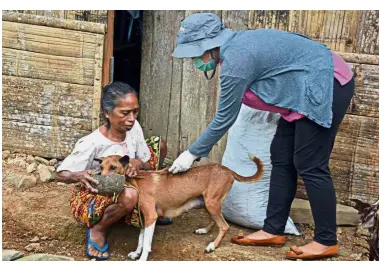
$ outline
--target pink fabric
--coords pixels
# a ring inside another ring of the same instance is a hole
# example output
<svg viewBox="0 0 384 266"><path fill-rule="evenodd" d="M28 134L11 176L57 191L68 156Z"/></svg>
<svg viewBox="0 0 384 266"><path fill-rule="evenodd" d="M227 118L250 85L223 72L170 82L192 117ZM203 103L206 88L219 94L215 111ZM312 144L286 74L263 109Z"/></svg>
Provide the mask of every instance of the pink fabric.
<svg viewBox="0 0 384 266"><path fill-rule="evenodd" d="M275 106L269 105L264 102L255 94L249 89L247 89L244 95L242 100L243 104L244 104L254 109L262 110L267 111L278 113L286 120L290 122L303 118L304 116L296 112L293 112L288 109L282 108Z"/></svg>
<svg viewBox="0 0 384 266"><path fill-rule="evenodd" d="M353 77L353 73L351 69L345 61L337 54L333 52L332 51L333 56L334 66L334 76L339 82L342 86L349 82L352 78Z"/></svg>
<svg viewBox="0 0 384 266"><path fill-rule="evenodd" d="M250 107L255 109L273 112L280 113L282 117L286 120L290 122L306 117L299 113L291 111L288 109L282 108L275 106L269 105L264 102L256 95L249 89L247 89L243 97L242 102L246 105ZM341 85L344 85L352 79L353 73L350 68L340 56L333 52L332 52L334 64L334 77L339 81Z"/></svg>

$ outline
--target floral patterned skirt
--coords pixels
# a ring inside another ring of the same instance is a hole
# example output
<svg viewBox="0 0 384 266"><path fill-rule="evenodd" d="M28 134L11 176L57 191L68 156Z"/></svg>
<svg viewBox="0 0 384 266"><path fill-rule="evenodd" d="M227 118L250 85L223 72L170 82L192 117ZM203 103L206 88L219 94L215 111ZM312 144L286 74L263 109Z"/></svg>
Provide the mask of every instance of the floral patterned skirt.
<svg viewBox="0 0 384 266"><path fill-rule="evenodd" d="M70 200L70 205L74 218L88 227L93 227L96 223L100 221L106 208L110 205L116 203L118 196L107 196L95 194L88 192L83 188L77 188L76 186L72 186ZM151 157L149 162L153 170L159 170L160 146L160 136L153 136L146 140L147 144L151 152ZM124 220L127 224L136 226L140 228L144 228L144 222L138 204L137 204L129 215L126 215ZM130 185L126 185L125 188L136 190L139 198L139 191L134 187Z"/></svg>

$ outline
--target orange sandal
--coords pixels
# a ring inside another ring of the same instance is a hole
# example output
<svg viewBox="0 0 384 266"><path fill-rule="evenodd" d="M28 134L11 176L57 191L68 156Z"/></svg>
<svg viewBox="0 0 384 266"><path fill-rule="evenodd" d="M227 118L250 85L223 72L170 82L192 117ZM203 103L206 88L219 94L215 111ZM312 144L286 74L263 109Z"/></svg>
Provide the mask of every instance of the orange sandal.
<svg viewBox="0 0 384 266"><path fill-rule="evenodd" d="M296 259L309 260L319 259L331 257L336 256L338 256L338 245L332 245L334 246L329 246L327 250L322 253L318 254L305 253L299 248L295 246L291 246L289 251L286 256L286 258L294 260Z"/></svg>
<svg viewBox="0 0 384 266"><path fill-rule="evenodd" d="M246 236L245 236L241 233L237 234L239 235L231 237L231 242L240 245L260 246L282 246L285 244L285 240L286 240L285 236L276 236L271 238L265 239L256 240L254 239L250 239Z"/></svg>

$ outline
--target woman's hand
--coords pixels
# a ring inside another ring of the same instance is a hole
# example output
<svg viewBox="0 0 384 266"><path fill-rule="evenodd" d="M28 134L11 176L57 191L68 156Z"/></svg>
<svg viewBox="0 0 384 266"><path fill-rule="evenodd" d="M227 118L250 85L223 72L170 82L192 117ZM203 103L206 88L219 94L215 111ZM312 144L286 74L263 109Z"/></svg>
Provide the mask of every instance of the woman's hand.
<svg viewBox="0 0 384 266"><path fill-rule="evenodd" d="M94 172L91 170L83 170L85 171L78 172L76 173L76 177L77 181L81 186L81 187L85 188L87 192L96 193L98 193L98 190L92 187L91 183L96 184L96 186L100 182L90 176Z"/></svg>
<svg viewBox="0 0 384 266"><path fill-rule="evenodd" d="M130 159L128 165L127 170L126 168L125 176L129 177L133 177L137 176L137 174L143 167L143 162L141 160L137 159Z"/></svg>
<svg viewBox="0 0 384 266"><path fill-rule="evenodd" d="M168 170L168 171L173 173L174 174L181 172L187 171L192 165L195 160L199 158L198 157L190 153L189 150L187 150L182 153L181 153Z"/></svg>

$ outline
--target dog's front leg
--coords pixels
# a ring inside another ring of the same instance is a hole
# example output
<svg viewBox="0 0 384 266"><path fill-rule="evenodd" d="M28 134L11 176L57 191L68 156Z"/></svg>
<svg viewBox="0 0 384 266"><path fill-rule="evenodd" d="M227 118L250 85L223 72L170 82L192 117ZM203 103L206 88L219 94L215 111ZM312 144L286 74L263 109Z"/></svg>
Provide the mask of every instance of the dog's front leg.
<svg viewBox="0 0 384 266"><path fill-rule="evenodd" d="M156 219L152 224L144 229L144 236L143 249L139 260L142 261L146 261L150 251L151 253L151 246L154 232L156 221Z"/></svg>
<svg viewBox="0 0 384 266"><path fill-rule="evenodd" d="M135 260L139 258L141 253L142 253L143 247L144 233L144 229L141 229L140 232L138 243L137 249L134 251L129 253L128 256L130 258Z"/></svg>

